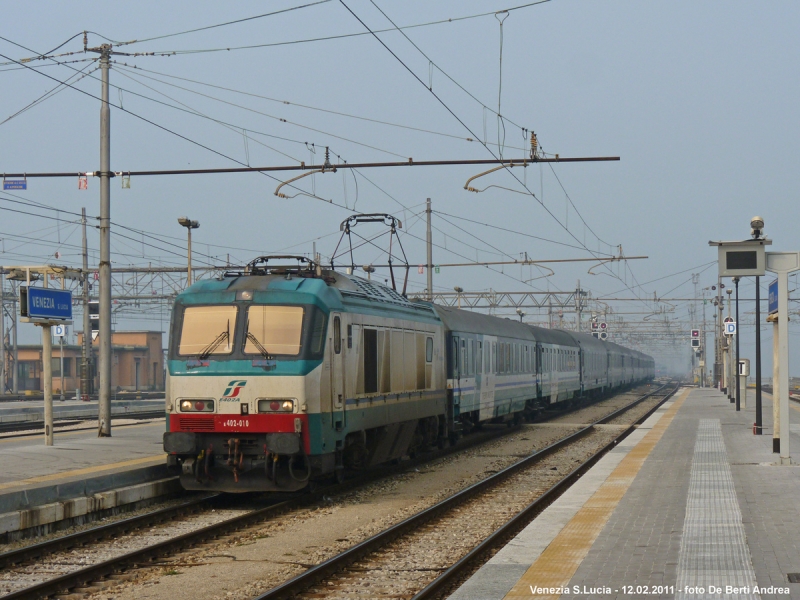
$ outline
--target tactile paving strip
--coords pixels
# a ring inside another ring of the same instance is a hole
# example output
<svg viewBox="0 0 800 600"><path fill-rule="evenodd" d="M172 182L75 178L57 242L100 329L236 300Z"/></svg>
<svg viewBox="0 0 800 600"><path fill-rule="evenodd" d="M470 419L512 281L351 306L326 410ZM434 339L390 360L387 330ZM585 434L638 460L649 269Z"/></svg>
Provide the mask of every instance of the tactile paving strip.
<svg viewBox="0 0 800 600"><path fill-rule="evenodd" d="M720 593L710 592L721 587L725 598L747 600L760 598L751 591L757 583L747 544L744 527L720 426L719 419L700 419L691 470L685 520L677 569L676 600L708 598L720 598ZM728 585L740 589L739 593L726 593Z"/></svg>

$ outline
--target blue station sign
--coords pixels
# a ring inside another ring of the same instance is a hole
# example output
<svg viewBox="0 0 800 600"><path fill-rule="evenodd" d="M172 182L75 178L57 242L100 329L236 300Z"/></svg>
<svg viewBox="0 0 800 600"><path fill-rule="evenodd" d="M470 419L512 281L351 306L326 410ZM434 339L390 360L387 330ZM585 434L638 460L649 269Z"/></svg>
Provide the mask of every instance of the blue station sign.
<svg viewBox="0 0 800 600"><path fill-rule="evenodd" d="M20 315L35 319L60 320L66 321L72 319L72 295L70 291L33 287L24 287L20 289L26 291L27 300L26 305L27 311L27 315Z"/></svg>
<svg viewBox="0 0 800 600"><path fill-rule="evenodd" d="M27 190L27 179L3 179L3 190Z"/></svg>
<svg viewBox="0 0 800 600"><path fill-rule="evenodd" d="M778 282L779 281L775 280L769 284L768 293L768 314L774 314L778 312Z"/></svg>

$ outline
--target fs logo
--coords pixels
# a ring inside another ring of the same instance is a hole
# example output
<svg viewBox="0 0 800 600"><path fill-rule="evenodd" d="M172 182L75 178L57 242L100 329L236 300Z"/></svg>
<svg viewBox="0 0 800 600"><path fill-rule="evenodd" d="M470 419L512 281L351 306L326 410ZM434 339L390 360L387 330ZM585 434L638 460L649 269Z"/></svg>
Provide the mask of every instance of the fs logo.
<svg viewBox="0 0 800 600"><path fill-rule="evenodd" d="M247 382L244 380L234 380L229 382L228 387L224 390L223 398L234 398L238 397L240 390L245 387Z"/></svg>

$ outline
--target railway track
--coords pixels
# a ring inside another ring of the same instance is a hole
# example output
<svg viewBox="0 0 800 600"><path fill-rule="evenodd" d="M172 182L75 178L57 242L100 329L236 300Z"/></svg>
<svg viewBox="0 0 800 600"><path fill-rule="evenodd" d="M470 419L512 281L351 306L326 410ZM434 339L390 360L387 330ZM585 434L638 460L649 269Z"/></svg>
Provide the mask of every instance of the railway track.
<svg viewBox="0 0 800 600"><path fill-rule="evenodd" d="M417 599L436 597L451 585L480 557L526 525L545 507L670 397L679 387L667 384L584 428L358 544L259 596L254 600L274 600L284 598L413 597ZM661 400L619 434L606 431L605 439L596 426L608 423L655 395ZM553 458L566 452L567 464L579 463L563 477L551 473L560 470ZM587 452L579 446L593 436L600 447L582 460L575 458ZM464 549L462 532L470 533L479 543ZM541 471L538 478L529 476L535 470ZM433 555L430 548L439 548L438 557ZM453 564L453 554L461 557Z"/></svg>
<svg viewBox="0 0 800 600"><path fill-rule="evenodd" d="M404 472L432 459L463 451L504 436L515 430L506 428L474 434L454 446L396 466L386 467L342 483L323 487L313 492L276 501L256 510L247 510L236 516L177 534L165 540L155 540L133 551L75 568L75 554L97 554L93 546L109 546L119 539L161 524L184 520L224 509L226 500L237 498L216 493L173 506L0 554L0 590L9 586L20 588L15 583L21 578L42 580L0 596L3 600L15 598L41 598L70 595L75 597L101 590L106 585L113 585L127 578L123 572L129 569L149 565L159 559L264 522L292 510L314 503L329 495L339 494L378 479ZM36 573L60 571L56 577L38 578ZM248 495L246 502L253 504L253 495ZM14 580L12 569L21 575Z"/></svg>
<svg viewBox="0 0 800 600"><path fill-rule="evenodd" d="M430 460L468 449L501 437L515 429L505 429L498 431L484 432L470 436L454 447L414 460L336 485L328 486L313 493L273 502L254 510L243 510L202 526L194 526L190 531L180 532L181 526L174 527L172 534L161 532L147 543L141 544L135 549L100 561L93 546L107 547L139 531L166 523L183 522L215 510L218 518L226 509L224 496L218 494L202 497L174 506L26 547L0 555L0 586L7 588L11 571L26 573L36 580L38 572L50 571L50 575L57 573L56 577L39 577L35 583L22 588L17 585L5 598L77 597L98 591L129 577L125 572L132 568L149 566L159 559L260 524L291 510L317 502L325 495L337 494L372 481L405 471ZM623 408L608 415L596 423L607 421L660 392L656 390ZM75 557L95 554L95 563L86 565L85 556L76 562ZM593 425L580 431L585 435ZM551 452L555 445L545 450Z"/></svg>

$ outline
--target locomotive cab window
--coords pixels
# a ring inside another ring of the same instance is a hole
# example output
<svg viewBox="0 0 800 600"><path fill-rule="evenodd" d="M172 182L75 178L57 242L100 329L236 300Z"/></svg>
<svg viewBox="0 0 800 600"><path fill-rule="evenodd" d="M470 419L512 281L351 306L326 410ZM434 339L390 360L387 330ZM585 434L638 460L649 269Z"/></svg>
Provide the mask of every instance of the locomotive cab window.
<svg viewBox="0 0 800 600"><path fill-rule="evenodd" d="M230 354L233 349L233 340L238 309L237 305L217 305L215 306L191 306L184 309L178 351L178 355L187 356L204 354L211 355Z"/></svg>
<svg viewBox="0 0 800 600"><path fill-rule="evenodd" d="M304 308L300 306L253 305L247 308L247 329L244 350L245 354L260 354L263 347L269 354L292 355L300 354Z"/></svg>
<svg viewBox="0 0 800 600"><path fill-rule="evenodd" d="M427 336L426 341L426 362L432 362L433 356L433 338Z"/></svg>

